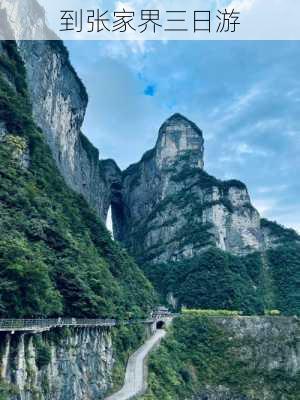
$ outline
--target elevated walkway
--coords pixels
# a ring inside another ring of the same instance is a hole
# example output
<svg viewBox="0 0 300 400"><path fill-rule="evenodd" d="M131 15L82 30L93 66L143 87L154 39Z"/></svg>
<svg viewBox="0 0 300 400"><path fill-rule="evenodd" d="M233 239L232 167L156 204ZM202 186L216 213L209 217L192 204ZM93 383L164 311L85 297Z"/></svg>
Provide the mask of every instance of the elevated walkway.
<svg viewBox="0 0 300 400"><path fill-rule="evenodd" d="M29 332L38 333L51 330L51 329L67 327L77 327L81 328L86 327L111 327L121 325L146 324L152 324L156 321L154 319L142 320L137 320L119 321L115 319L87 319L65 318L59 318L55 319L0 319L0 332L8 332L12 333L19 332Z"/></svg>

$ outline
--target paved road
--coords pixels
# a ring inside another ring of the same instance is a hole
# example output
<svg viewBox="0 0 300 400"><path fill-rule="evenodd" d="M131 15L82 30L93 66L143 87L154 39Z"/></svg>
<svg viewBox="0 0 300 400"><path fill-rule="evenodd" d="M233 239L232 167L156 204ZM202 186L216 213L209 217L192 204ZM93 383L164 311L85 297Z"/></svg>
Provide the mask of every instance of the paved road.
<svg viewBox="0 0 300 400"><path fill-rule="evenodd" d="M136 396L142 394L146 391L147 385L147 378L145 368L145 360L148 355L151 351L160 341L166 334L166 330L158 330L151 338L130 357L127 366L125 378L124 385L120 391L106 398L105 400L127 400L131 399Z"/></svg>

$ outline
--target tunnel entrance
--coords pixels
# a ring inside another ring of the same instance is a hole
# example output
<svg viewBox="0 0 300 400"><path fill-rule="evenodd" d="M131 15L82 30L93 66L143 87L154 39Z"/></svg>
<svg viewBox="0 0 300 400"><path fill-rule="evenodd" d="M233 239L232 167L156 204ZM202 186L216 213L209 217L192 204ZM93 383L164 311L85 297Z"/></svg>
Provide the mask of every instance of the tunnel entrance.
<svg viewBox="0 0 300 400"><path fill-rule="evenodd" d="M165 322L163 321L158 321L156 324L156 328L159 330L164 328L165 326Z"/></svg>

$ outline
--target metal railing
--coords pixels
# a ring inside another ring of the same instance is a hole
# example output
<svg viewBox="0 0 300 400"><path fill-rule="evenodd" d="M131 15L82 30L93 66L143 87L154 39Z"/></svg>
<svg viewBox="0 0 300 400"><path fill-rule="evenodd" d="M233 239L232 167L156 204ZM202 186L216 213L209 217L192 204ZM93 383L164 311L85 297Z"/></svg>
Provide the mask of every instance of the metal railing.
<svg viewBox="0 0 300 400"><path fill-rule="evenodd" d="M68 327L91 327L104 326L110 327L119 325L140 324L149 324L155 321L151 319L145 320L135 320L119 321L115 319L86 319L64 318L58 318L56 319L0 319L0 331L42 331L51 329L55 328Z"/></svg>
<svg viewBox="0 0 300 400"><path fill-rule="evenodd" d="M100 326L105 327L110 327L122 325L151 324L159 320L168 318L173 315L170 313L155 313L154 311L149 319L133 319L129 320L107 319L100 318L96 319L61 318L51 319L0 319L0 332L31 331L35 331L40 332L56 328L69 327L96 327Z"/></svg>
<svg viewBox="0 0 300 400"><path fill-rule="evenodd" d="M0 319L0 331L4 331L9 330L9 331L20 330L28 330L32 331L37 330L45 330L56 327L79 326L112 326L116 325L116 320L110 319L92 319L59 318L55 319Z"/></svg>

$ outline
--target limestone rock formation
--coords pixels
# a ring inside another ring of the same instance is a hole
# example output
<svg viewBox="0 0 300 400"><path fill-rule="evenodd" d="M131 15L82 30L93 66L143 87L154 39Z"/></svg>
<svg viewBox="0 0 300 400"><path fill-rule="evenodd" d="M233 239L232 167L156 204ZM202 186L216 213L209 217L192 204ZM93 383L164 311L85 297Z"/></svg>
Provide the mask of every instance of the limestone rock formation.
<svg viewBox="0 0 300 400"><path fill-rule="evenodd" d="M71 65L69 61L67 52L61 42L23 41L18 44L26 67L28 86L30 91L33 107L33 114L36 124L42 128L55 160L68 185L73 189L82 194L104 222L109 205L109 189L106 185L105 178L99 162L99 152L81 132L81 127L84 117L88 99L85 89Z"/></svg>
<svg viewBox="0 0 300 400"><path fill-rule="evenodd" d="M204 142L201 130L193 123L179 114L175 114L162 125L155 148L146 153L140 162L131 166L122 173L113 160L99 161L99 152L82 133L81 129L88 100L85 88L70 63L67 51L60 41L19 41L18 45L26 67L27 81L31 97L35 122L42 128L59 169L70 187L83 195L90 205L105 223L110 204L112 206L115 237L126 245L139 260L155 262L176 260L197 255L212 244L235 254L244 254L256 250L260 250L276 241L267 229L261 230L259 213L252 207L246 186L237 180L223 182L208 175L204 170ZM14 31L17 39L27 31L32 35L39 30L47 29L44 12L35 0L18 1L18 7L12 7L12 1L2 0L1 5L7 12L7 23ZM33 9L36 23L32 24L28 18ZM16 12L19 17L14 18Z"/></svg>
<svg viewBox="0 0 300 400"><path fill-rule="evenodd" d="M48 30L46 25L44 9L34 0L19 1L1 0L1 22L4 18L3 13L6 13L6 22L14 33L26 68L28 89L30 93L35 123L41 128L44 133L58 167L68 185L74 190L83 195L91 207L96 210L97 214L105 221L110 203L110 189L107 185L105 177L99 161L99 152L82 133L81 129L88 101L88 97L84 86L70 63L68 53L61 41L57 40L47 41L23 40L17 40L25 36L34 37L35 33Z"/></svg>
<svg viewBox="0 0 300 400"><path fill-rule="evenodd" d="M118 216L115 220L115 229L119 240L123 242L141 262L159 262L174 261L198 255L209 246L214 245L223 250L239 255L262 249L264 245L263 235L261 230L259 212L252 206L246 186L237 180L221 181L207 174L204 170L204 142L202 132L195 124L179 114L175 114L162 125L155 148L146 153L139 163L133 165L123 172L122 183L122 204L112 208L118 211Z"/></svg>
<svg viewBox="0 0 300 400"><path fill-rule="evenodd" d="M24 334L8 335L4 338L2 333L0 339L3 350L0 357L1 373L1 378L18 386L19 394L11 397L11 400L23 399L64 400L70 399L83 400L102 399L107 391L112 385L112 375L115 358L111 331L103 328L83 328L69 331L66 336L58 332L40 335ZM47 360L42 358L44 353L48 353Z"/></svg>
<svg viewBox="0 0 300 400"><path fill-rule="evenodd" d="M190 167L197 167L203 170L204 164L203 155L204 157L204 142L201 130L193 123L183 116L177 113L170 117L160 128L159 135L156 146L156 162L159 169L169 168L176 163L181 156L189 156Z"/></svg>

